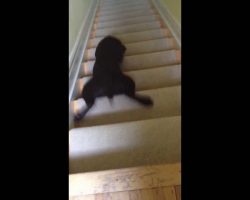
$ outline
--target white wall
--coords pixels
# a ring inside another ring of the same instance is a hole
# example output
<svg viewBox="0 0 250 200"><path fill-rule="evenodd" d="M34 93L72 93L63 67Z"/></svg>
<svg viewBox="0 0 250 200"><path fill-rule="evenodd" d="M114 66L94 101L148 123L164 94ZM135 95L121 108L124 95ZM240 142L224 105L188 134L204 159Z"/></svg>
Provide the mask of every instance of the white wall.
<svg viewBox="0 0 250 200"><path fill-rule="evenodd" d="M69 54L70 54L74 46L79 32L85 17L86 17L87 12L91 2L91 0L69 0Z"/></svg>

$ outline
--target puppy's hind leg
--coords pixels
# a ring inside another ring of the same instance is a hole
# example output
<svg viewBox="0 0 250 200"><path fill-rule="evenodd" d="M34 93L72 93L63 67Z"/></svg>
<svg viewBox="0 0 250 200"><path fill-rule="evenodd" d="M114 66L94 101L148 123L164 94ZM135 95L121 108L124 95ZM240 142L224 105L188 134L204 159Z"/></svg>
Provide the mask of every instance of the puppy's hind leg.
<svg viewBox="0 0 250 200"><path fill-rule="evenodd" d="M81 120L83 117L84 119L84 117L94 104L95 99L91 97L92 98L87 97L83 97L87 106L84 110L79 113L75 115L74 120L77 121Z"/></svg>
<svg viewBox="0 0 250 200"><path fill-rule="evenodd" d="M128 96L134 99L140 103L146 106L153 106L153 102L150 97L140 95L136 94L133 96Z"/></svg>
<svg viewBox="0 0 250 200"><path fill-rule="evenodd" d="M153 102L150 97L139 95L135 93L135 84L134 82L130 77L124 76L123 80L123 84L125 88L125 94L131 98L146 106L152 106L153 104Z"/></svg>
<svg viewBox="0 0 250 200"><path fill-rule="evenodd" d="M94 104L95 100L94 92L93 81L90 80L90 82L88 82L84 88L84 89L82 93L82 97L85 101L87 107L82 111L79 113L75 115L74 120L77 121L81 120L83 117L84 119L84 117Z"/></svg>
<svg viewBox="0 0 250 200"><path fill-rule="evenodd" d="M84 117L90 109L94 104L95 103L88 103L86 108L81 112L75 115L74 120L76 121L80 121L83 117L84 119Z"/></svg>

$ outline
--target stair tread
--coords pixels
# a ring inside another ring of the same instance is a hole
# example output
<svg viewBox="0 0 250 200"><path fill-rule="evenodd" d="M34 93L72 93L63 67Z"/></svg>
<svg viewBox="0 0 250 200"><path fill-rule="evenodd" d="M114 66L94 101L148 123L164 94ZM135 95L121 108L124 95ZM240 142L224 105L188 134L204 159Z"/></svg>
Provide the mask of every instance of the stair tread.
<svg viewBox="0 0 250 200"><path fill-rule="evenodd" d="M162 39L157 39L144 41L136 42L128 44L125 45L127 49L125 53L125 56L133 55L138 54L147 53L151 53L159 51L163 51L177 48L174 38L160 38ZM95 58L95 54L96 48L90 48L92 49L87 49L87 50L85 54L85 60L94 60Z"/></svg>
<svg viewBox="0 0 250 200"><path fill-rule="evenodd" d="M166 116L174 116L180 114L180 86L173 86L169 87L147 90L137 92L138 94L150 96L154 102L154 106L150 108L145 107L135 101L124 95L116 95L113 99L112 106L107 97L97 98L95 104L82 121L75 123L76 127L83 126L92 126L101 124L116 123L124 121L142 120L145 119L161 117ZM85 107L85 103L83 99L74 101L74 108L75 112Z"/></svg>
<svg viewBox="0 0 250 200"><path fill-rule="evenodd" d="M140 55L125 56L122 65L122 70L125 71L135 70L148 68L152 68L154 67L167 65L180 64L180 59L181 61L180 54L180 50L167 50L169 51L164 51L151 53L139 54ZM92 72L95 61L91 61L83 62L81 72L81 76L88 75L92 74Z"/></svg>
<svg viewBox="0 0 250 200"><path fill-rule="evenodd" d="M173 117L167 117L145 120L120 123L90 127L72 129L69 134L70 147L70 159L71 173L119 168L153 164L180 162L180 131L180 124L181 116L175 116Z"/></svg>

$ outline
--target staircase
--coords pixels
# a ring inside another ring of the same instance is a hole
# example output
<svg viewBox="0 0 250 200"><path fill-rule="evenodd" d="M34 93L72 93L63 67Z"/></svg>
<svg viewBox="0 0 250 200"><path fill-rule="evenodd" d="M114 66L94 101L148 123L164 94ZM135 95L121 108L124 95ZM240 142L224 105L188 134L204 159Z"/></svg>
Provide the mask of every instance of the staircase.
<svg viewBox="0 0 250 200"><path fill-rule="evenodd" d="M150 96L154 102L153 108L146 108L123 95L119 95L115 96L112 105L106 97L100 98L96 100L95 104L82 121L74 124L74 128L69 131L69 162L71 174L93 171L107 170L150 165L180 163L181 123L181 97L180 93L181 87L181 55L180 48L177 43L170 30L165 24L151 0L100 0L94 22L81 67L79 79L77 79L75 100L70 103L75 113L85 107L85 103L83 99L78 99L85 84L91 77L95 58L94 54L96 46L101 39L107 35L112 35L117 37L124 43L127 48L122 68L124 73L132 77L136 84L136 89L138 93Z"/></svg>

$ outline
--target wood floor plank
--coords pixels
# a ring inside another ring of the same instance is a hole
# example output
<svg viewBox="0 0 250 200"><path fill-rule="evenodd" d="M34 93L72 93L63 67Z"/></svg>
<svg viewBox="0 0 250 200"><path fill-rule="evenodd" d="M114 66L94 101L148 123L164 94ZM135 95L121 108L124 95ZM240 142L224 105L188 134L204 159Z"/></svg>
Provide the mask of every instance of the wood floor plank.
<svg viewBox="0 0 250 200"><path fill-rule="evenodd" d="M142 189L159 187L176 185L180 185L180 175L181 171L180 166L180 162L175 164L170 164L149 166L121 169L109 170L105 171L75 174L69 175L69 196L78 196L90 194L105 193L123 191L135 190Z"/></svg>
<svg viewBox="0 0 250 200"><path fill-rule="evenodd" d="M135 190L118 192L108 193L104 193L89 195L80 196L76 197L72 197L68 200L178 200L175 192L175 188L174 186L171 186L167 187L162 187L147 189Z"/></svg>
<svg viewBox="0 0 250 200"><path fill-rule="evenodd" d="M166 200L177 200L176 196L175 187L173 186L169 187L164 187L163 190L164 196Z"/></svg>
<svg viewBox="0 0 250 200"><path fill-rule="evenodd" d="M175 186L176 200L181 200L181 186L179 185L177 186Z"/></svg>

